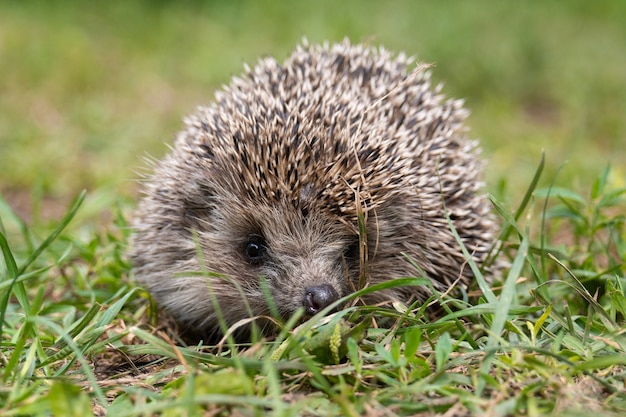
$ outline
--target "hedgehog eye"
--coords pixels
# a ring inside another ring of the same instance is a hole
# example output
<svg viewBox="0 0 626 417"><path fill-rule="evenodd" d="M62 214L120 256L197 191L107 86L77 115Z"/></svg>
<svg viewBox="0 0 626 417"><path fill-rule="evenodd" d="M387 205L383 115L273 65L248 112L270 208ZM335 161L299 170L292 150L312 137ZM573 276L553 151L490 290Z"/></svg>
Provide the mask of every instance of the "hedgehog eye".
<svg viewBox="0 0 626 417"><path fill-rule="evenodd" d="M263 237L258 235L249 235L244 251L247 258L250 263L257 264L263 262L266 256L266 243Z"/></svg>

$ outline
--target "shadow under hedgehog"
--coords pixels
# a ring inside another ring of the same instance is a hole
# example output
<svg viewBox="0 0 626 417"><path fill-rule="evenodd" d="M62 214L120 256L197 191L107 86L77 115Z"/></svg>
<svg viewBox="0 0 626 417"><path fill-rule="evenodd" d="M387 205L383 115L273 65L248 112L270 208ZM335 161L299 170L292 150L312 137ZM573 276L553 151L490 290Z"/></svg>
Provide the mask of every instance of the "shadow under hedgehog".
<svg viewBox="0 0 626 417"><path fill-rule="evenodd" d="M411 58L363 45L352 45L346 40L338 45L300 45L282 65L269 57L215 94L215 101L185 120L185 129L179 134L170 153L158 163L145 185L134 222L134 238L131 253L136 278L183 328L210 340L222 334L217 311L229 326L252 316L269 316L268 291L280 315L287 320L300 307L310 316L358 288L364 248L367 261L367 282L374 284L402 277L427 275L435 288L444 291L460 278L460 285L467 285L474 277L446 219L445 211L475 262L480 266L494 243L497 229L486 195L481 192L479 151L477 143L468 139L464 122L468 113L460 100L448 100L430 85L429 74L420 68L410 71ZM407 303L429 297L429 288L410 286L371 293L362 299L369 304L398 300ZM359 234L359 218L365 219L365 233ZM421 271L405 258L410 257Z"/></svg>

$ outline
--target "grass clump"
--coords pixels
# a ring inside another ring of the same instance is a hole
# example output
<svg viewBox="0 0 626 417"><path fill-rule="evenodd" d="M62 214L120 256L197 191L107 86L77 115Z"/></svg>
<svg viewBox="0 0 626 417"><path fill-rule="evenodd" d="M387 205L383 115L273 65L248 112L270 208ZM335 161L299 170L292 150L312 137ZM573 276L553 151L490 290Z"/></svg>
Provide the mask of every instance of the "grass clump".
<svg viewBox="0 0 626 417"><path fill-rule="evenodd" d="M58 224L27 227L3 202L0 241L1 332L0 347L1 374L0 409L1 415L104 415L127 416L160 415L342 415L579 415L584 412L620 416L626 411L626 366L625 227L626 189L611 187L607 168L591 186L588 197L557 187L537 189L535 180L515 212L494 200L504 219L502 257L510 259L500 284L481 286L459 298L437 293L429 301L441 304L444 312L440 318L430 318L424 313L427 303L383 309L369 306L349 307L334 315L311 321L270 341L260 340L242 347L227 341L219 346L185 345L165 320L153 320L156 313L149 297L129 280L129 266L123 254L129 237L125 207L113 208L112 224L106 229L71 224L85 197L82 193ZM422 278L405 278L378 285L425 285Z"/></svg>

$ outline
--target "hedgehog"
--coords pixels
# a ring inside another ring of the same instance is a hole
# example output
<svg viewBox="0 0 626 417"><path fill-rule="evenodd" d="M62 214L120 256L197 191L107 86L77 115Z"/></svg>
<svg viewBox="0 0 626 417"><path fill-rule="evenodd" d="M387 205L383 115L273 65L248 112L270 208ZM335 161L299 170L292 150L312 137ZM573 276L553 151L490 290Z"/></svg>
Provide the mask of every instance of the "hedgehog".
<svg viewBox="0 0 626 417"><path fill-rule="evenodd" d="M285 321L301 309L308 318L362 287L403 277L427 277L433 286L402 286L369 293L360 300L368 305L393 302L424 303L433 291L467 286L475 279L455 232L475 263L482 266L496 239L496 226L480 175L483 166L477 141L470 139L464 123L468 113L462 100L444 98L440 85L431 86L430 73L405 54L347 41L331 45L301 43L283 63L267 57L215 93L215 100L186 119L170 153L155 163L154 171L146 180L134 221L134 235L131 253L135 279L150 292L156 303L180 324L179 328L210 339L224 334L224 326L239 324L239 334L249 335L249 318L258 318L265 335L276 330L272 320L261 320L277 313Z"/></svg>

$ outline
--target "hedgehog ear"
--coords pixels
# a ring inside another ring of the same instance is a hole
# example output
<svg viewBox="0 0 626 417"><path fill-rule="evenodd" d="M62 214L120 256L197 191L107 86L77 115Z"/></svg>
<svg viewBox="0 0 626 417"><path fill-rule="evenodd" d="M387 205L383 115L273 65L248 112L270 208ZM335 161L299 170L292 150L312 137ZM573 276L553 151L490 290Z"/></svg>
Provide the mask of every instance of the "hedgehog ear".
<svg viewBox="0 0 626 417"><path fill-rule="evenodd" d="M206 228L206 222L210 219L215 208L213 202L214 200L215 190L207 186L200 185L195 192L186 194L183 199L183 209L182 211L183 221L187 228L194 229L201 229Z"/></svg>
<svg viewBox="0 0 626 417"><path fill-rule="evenodd" d="M212 216L213 211L213 207L209 207L205 208L185 208L183 216L183 221L186 228L196 230L203 230L207 229L207 226L212 223L210 219Z"/></svg>

